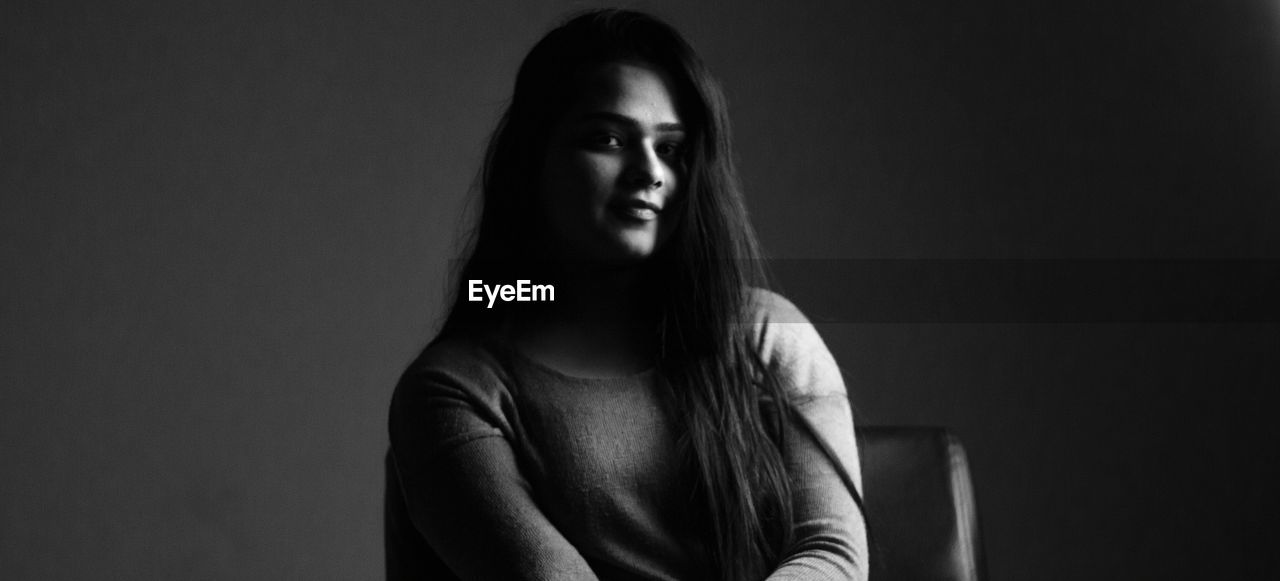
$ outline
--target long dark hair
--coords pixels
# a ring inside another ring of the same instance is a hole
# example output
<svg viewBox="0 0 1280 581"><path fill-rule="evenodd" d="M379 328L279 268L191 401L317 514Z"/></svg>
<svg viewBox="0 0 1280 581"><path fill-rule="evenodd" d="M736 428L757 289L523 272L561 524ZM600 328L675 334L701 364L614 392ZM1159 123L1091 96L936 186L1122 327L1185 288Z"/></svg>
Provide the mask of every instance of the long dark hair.
<svg viewBox="0 0 1280 581"><path fill-rule="evenodd" d="M520 67L512 99L490 141L481 178L481 208L478 226L472 233L470 257L455 273L453 306L437 338L491 328L502 314L465 300L467 280L530 278L528 269L540 258L531 253L529 241L539 239L535 190L551 128L574 102L582 74L604 64L622 61L643 63L669 74L683 125L687 127L686 189L675 209L677 228L657 254L649 259L647 276L662 281L658 310L659 365L680 430L680 454L694 485L700 526L712 549L712 563L724 581L763 578L777 564L792 541L792 506L788 476L779 451L787 408L784 389L762 361L751 323L753 294L768 287L734 167L726 105L720 88L690 46L671 26L649 15L624 9L581 13L547 35L530 51Z"/></svg>

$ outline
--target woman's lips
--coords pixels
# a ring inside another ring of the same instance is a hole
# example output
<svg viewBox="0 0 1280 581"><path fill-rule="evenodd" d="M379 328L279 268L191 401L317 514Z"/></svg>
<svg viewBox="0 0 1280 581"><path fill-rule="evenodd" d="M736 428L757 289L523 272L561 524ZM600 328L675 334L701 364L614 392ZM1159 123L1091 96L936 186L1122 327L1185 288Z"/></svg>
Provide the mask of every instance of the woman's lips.
<svg viewBox="0 0 1280 581"><path fill-rule="evenodd" d="M662 209L656 205L641 199L629 199L610 205L615 213L624 218L632 221L645 222L656 220Z"/></svg>

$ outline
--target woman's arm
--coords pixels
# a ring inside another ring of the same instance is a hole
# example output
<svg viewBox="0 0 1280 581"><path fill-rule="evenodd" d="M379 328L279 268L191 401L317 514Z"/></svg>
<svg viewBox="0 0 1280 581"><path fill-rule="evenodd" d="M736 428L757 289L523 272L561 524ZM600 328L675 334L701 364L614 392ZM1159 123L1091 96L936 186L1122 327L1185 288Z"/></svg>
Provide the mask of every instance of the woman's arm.
<svg viewBox="0 0 1280 581"><path fill-rule="evenodd" d="M471 386L462 385L454 374L428 373L405 376L392 399L390 419L391 448L408 511L415 528L440 557L462 579L513 579L546 580L596 578L583 557L560 533L535 504L527 481L522 475L502 421Z"/></svg>
<svg viewBox="0 0 1280 581"><path fill-rule="evenodd" d="M787 387L798 416L787 427L782 451L793 489L795 545L768 580L866 579L868 575L868 551L864 516L832 460L815 440L815 435L826 443L861 494L861 475L849 399L838 366L811 323L789 301L769 292L764 298L767 306L760 331L764 333L762 343L766 361ZM812 433L798 422L806 422L812 429Z"/></svg>
<svg viewBox="0 0 1280 581"><path fill-rule="evenodd" d="M864 517L830 459L813 440L814 436L794 422L787 429L784 459L792 476L795 546L768 580L866 579L868 574L867 541ZM797 412L806 418L838 457L853 459L842 463L856 485L861 486L847 400L842 397L820 397L798 406Z"/></svg>

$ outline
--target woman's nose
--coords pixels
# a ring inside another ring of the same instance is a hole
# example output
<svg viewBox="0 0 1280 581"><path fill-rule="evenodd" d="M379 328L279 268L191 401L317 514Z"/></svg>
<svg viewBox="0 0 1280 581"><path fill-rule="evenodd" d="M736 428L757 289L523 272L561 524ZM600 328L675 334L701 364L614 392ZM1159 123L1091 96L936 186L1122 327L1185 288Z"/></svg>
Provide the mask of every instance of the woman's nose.
<svg viewBox="0 0 1280 581"><path fill-rule="evenodd" d="M661 162L654 148L648 144L641 144L635 148L628 159L627 174L625 178L628 184L638 188L651 189L662 186L661 167Z"/></svg>

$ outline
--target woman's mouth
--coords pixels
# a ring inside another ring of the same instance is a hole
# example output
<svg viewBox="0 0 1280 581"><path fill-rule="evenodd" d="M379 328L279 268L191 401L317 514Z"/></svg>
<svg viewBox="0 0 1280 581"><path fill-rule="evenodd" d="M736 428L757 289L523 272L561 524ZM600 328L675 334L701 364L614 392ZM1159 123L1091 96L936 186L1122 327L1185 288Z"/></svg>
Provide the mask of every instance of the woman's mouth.
<svg viewBox="0 0 1280 581"><path fill-rule="evenodd" d="M610 206L614 213L627 220L639 222L647 222L656 220L662 209L657 205L638 198L634 198L625 200L615 203Z"/></svg>

